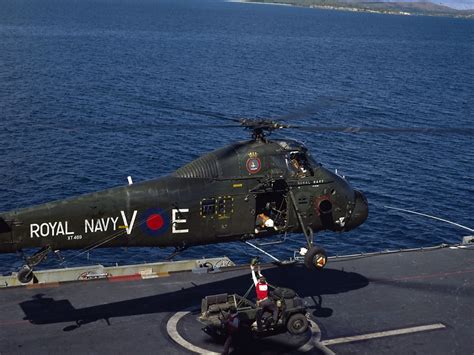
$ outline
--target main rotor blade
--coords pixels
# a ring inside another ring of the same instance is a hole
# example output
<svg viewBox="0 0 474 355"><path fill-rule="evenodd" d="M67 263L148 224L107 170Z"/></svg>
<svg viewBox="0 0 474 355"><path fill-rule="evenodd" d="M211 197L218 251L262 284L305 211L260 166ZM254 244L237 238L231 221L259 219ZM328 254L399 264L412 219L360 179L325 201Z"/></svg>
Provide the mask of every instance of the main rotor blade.
<svg viewBox="0 0 474 355"><path fill-rule="evenodd" d="M200 130L237 128L242 128L242 124L206 124L168 123L147 123L143 122L133 123L122 123L124 124L117 123L101 122L99 123L88 123L85 125L72 126L66 125L60 125L56 124L52 125L43 124L31 125L27 127L22 127L22 129L49 130L73 131L89 130L93 128L96 130L111 132L121 132L146 130L155 131L186 129Z"/></svg>
<svg viewBox="0 0 474 355"><path fill-rule="evenodd" d="M163 124L159 123L152 123L148 124L143 124L139 125L140 128L143 127L160 130L169 129L187 129L185 128L194 129L211 129L215 128L219 129L226 128L241 128L243 127L239 124L197 124L175 123L177 124L167 123ZM133 129L137 125L130 125L130 128Z"/></svg>
<svg viewBox="0 0 474 355"><path fill-rule="evenodd" d="M239 119L232 117L219 113L211 111L195 109L191 109L171 106L172 105L160 105L160 108L175 111L189 113L198 115L206 117L211 117L227 121L239 122Z"/></svg>
<svg viewBox="0 0 474 355"><path fill-rule="evenodd" d="M147 99L142 97L129 97L129 95L125 95L125 100L131 100L141 105L151 107L155 111L165 110L189 113L202 116L215 118L228 121L238 121L233 117L220 113L206 110L202 110L194 108L187 108L174 105L162 100Z"/></svg>
<svg viewBox="0 0 474 355"><path fill-rule="evenodd" d="M328 132L351 133L422 133L426 134L435 133L445 133L468 134L466 135L474 134L474 127L411 127L349 127L351 126L343 127L333 127L311 126L301 126L291 125L288 127L304 131L315 132Z"/></svg>

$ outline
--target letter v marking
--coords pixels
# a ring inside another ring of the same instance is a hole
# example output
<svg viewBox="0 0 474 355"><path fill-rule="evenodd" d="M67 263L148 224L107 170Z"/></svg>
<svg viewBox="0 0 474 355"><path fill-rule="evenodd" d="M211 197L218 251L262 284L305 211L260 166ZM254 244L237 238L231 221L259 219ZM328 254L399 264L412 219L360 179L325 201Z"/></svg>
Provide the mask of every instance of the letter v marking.
<svg viewBox="0 0 474 355"><path fill-rule="evenodd" d="M124 211L121 211L121 215L125 226L126 226L126 231L128 235L130 235L132 231L136 217L137 213L137 210L134 210L131 221L129 224L128 222Z"/></svg>

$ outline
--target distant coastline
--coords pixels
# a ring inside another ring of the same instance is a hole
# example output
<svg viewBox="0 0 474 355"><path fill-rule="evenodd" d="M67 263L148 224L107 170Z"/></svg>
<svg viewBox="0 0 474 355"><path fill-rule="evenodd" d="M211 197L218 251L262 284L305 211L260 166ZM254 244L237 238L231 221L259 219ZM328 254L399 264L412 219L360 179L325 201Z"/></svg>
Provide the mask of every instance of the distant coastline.
<svg viewBox="0 0 474 355"><path fill-rule="evenodd" d="M345 2L322 0L244 0L242 2L293 6L314 8L328 10L371 13L392 15L409 16L433 16L457 18L470 19L474 19L474 10L458 10L443 6L425 2L415 3L387 2Z"/></svg>

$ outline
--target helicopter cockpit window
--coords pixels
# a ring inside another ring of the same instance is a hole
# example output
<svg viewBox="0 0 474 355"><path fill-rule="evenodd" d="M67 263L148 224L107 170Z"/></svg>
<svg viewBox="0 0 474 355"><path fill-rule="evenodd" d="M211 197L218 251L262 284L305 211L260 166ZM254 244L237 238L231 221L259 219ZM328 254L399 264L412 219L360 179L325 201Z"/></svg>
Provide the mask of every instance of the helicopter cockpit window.
<svg viewBox="0 0 474 355"><path fill-rule="evenodd" d="M313 170L317 170L318 168L322 166L322 164L318 162L308 153L306 155L307 161L308 159L309 164L312 168Z"/></svg>
<svg viewBox="0 0 474 355"><path fill-rule="evenodd" d="M303 153L299 152L293 152L289 154L288 163L290 170L294 176L301 178L307 176L313 176L313 171L311 165L308 160L307 156Z"/></svg>

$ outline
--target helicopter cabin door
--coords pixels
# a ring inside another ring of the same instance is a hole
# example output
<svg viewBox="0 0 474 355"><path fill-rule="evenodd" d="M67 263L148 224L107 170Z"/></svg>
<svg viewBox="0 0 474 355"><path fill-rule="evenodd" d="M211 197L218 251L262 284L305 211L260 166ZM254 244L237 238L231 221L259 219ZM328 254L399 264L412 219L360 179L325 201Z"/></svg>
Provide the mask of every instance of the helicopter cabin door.
<svg viewBox="0 0 474 355"><path fill-rule="evenodd" d="M287 223L287 200L284 194L280 191L274 191L270 192L265 192L256 194L255 223L255 234L258 236L265 236L265 234L271 234L280 233L286 229Z"/></svg>

